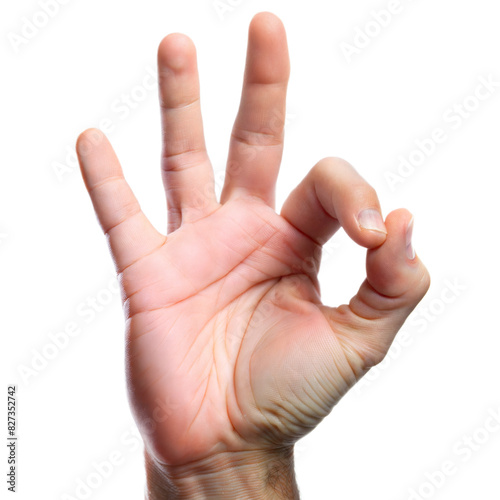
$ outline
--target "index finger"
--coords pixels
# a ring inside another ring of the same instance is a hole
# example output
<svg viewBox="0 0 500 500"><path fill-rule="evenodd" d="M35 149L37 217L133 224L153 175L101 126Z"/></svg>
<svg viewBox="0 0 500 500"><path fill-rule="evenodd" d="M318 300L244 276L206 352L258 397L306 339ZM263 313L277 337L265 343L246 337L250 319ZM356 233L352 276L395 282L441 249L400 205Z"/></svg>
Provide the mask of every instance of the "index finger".
<svg viewBox="0 0 500 500"><path fill-rule="evenodd" d="M368 248L374 248L380 245L386 240L387 230L383 221L379 200L375 191L350 164L343 160L336 158L326 158L317 163L300 184L289 196L282 208L281 215L303 233L307 235L317 243L322 245L342 226L350 237L361 246Z"/></svg>

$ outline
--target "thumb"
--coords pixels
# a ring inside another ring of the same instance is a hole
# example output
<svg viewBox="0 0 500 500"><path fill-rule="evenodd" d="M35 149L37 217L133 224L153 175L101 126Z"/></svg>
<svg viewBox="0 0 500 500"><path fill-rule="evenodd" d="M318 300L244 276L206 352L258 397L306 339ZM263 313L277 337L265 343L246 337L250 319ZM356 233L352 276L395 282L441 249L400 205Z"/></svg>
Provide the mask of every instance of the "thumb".
<svg viewBox="0 0 500 500"><path fill-rule="evenodd" d="M415 253L411 240L413 228L413 217L406 209L399 209L389 214L385 222L388 233L385 241L381 246L367 251L367 278L349 304L330 310L327 316L334 331L343 337L345 342L358 354L365 369L382 361L401 326L426 293L430 284L430 277L428 271Z"/></svg>

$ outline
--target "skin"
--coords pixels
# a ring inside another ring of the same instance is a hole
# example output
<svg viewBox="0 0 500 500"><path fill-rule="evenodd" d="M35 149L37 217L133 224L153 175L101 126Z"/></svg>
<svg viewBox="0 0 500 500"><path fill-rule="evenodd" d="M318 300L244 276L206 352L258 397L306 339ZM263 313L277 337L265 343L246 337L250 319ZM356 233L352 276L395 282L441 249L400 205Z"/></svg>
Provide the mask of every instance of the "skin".
<svg viewBox="0 0 500 500"><path fill-rule="evenodd" d="M293 478L292 451L295 441L313 429L366 371L383 359L397 332L429 287L429 274L418 258L407 251L407 234L412 215L403 209L390 213L377 231L362 228L357 217L365 208L381 212L376 192L347 162L332 157L320 161L290 195L279 215L274 209L274 190L283 151L283 131L289 63L284 26L273 14L260 13L251 21L245 75L240 107L231 136L226 178L220 202L214 194L212 168L205 148L195 48L188 36L169 34L159 45L158 60L163 138L162 169L168 208L168 235L159 233L142 213L109 142L101 132L92 128L79 135L77 149L83 177L113 256L121 283L126 317L126 364L130 404L144 440L148 479L147 498L295 498L298 494ZM333 307L322 305L317 277L322 246L341 226L356 244L367 248L367 278L349 304Z"/></svg>

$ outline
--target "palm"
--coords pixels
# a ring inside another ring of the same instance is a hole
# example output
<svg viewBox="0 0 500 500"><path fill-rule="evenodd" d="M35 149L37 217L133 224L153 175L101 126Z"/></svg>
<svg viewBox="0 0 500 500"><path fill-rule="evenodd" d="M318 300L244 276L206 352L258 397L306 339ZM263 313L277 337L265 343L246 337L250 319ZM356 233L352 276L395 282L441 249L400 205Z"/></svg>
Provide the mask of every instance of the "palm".
<svg viewBox="0 0 500 500"><path fill-rule="evenodd" d="M353 379L352 364L340 357L333 366L330 358L340 351L339 344L320 308L315 269L318 246L259 201L241 201L228 203L200 222L183 226L157 251L125 270L123 276L124 283L129 283L127 272L141 278L131 278L134 288L130 290L129 312L128 366L133 404L140 421L142 413L149 420L157 407L157 422L144 422L154 433L153 441L169 445L160 452L170 462L186 462L218 449L241 449L243 440L246 446L271 446L279 442L295 440L314 426L328 411ZM323 377L328 371L328 387L314 390L316 380Z"/></svg>
<svg viewBox="0 0 500 500"><path fill-rule="evenodd" d="M82 172L101 225L106 233L122 284L127 323L127 370L130 401L149 453L165 464L183 465L222 451L263 450L288 446L314 427L367 368L382 359L399 327L428 289L428 274L408 243L411 214L404 210L392 212L383 224L377 194L347 162L329 158L318 163L287 199L279 215L273 210L274 190L282 155L286 89L289 71L285 32L279 20L268 14L258 15L251 25L247 63L241 103L231 139L226 176L220 202L215 198L213 174L205 147L199 99L199 87L194 46L185 36L171 35L161 43L159 53L160 93L164 133L162 167L169 211L169 236L161 235L146 219L124 177L114 152L102 133L93 129L81 135L77 147ZM321 305L317 277L321 246L342 226L355 242L367 248L367 278L349 304L332 309Z"/></svg>

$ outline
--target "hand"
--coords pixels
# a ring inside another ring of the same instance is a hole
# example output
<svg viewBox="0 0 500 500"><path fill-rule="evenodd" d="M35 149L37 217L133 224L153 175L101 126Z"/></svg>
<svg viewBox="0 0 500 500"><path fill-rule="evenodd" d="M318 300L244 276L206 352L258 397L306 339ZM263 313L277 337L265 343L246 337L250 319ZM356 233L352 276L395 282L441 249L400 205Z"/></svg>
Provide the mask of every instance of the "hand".
<svg viewBox="0 0 500 500"><path fill-rule="evenodd" d="M319 162L287 199L279 216L274 209L274 191L283 149L283 131L289 64L285 31L280 21L270 13L257 14L250 26L248 52L241 103L231 138L226 178L220 202L215 198L213 174L204 143L195 48L188 37L178 34L169 35L161 42L158 55L163 136L162 171L168 206L168 236L159 233L147 220L127 183L109 142L100 131L91 128L79 137L77 147L83 177L112 252L123 291L126 320L126 355L128 390L133 413L144 439L150 498L169 497L237 498L296 497L292 465L293 444L317 425L355 382L372 366L382 360L399 328L429 288L429 275L411 247L411 214L402 209L389 214L384 225L376 193L347 162L330 157ZM333 308L321 304L317 277L322 245L342 226L355 243L367 248L367 278L349 304Z"/></svg>

